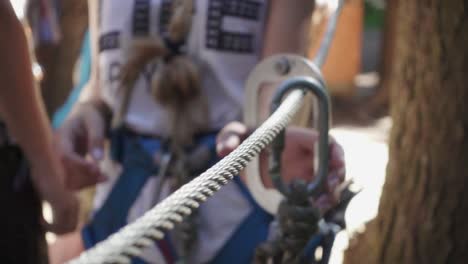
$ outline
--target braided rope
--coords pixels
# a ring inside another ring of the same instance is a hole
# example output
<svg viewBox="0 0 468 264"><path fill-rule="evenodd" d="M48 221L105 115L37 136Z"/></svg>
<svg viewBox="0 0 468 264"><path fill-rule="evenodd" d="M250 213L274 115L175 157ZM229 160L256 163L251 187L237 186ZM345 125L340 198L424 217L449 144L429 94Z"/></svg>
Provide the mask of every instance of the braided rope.
<svg viewBox="0 0 468 264"><path fill-rule="evenodd" d="M230 181L256 156L285 128L302 104L305 92L301 90L294 90L285 100L274 114L268 119L250 136L237 148L231 153L205 172L187 184L183 186L147 212L141 217L111 236L106 240L99 243L93 248L85 252L78 258L71 261L72 264L89 263L130 263L132 257L139 256L146 247L153 245L153 241L162 239L167 231L173 229L175 224L180 222L209 197Z"/></svg>

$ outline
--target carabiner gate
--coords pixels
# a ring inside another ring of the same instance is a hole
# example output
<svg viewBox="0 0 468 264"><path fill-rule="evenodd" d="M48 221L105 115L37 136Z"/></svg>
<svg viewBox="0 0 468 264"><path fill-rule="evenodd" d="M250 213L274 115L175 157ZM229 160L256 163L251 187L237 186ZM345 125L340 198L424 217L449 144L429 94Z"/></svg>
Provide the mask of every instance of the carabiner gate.
<svg viewBox="0 0 468 264"><path fill-rule="evenodd" d="M318 146L318 153L316 152L314 163L315 173L315 179L307 185L308 194L316 198L320 194L324 187L328 171L329 155L329 138L328 134L329 130L330 110L330 100L325 88L324 82L322 78L301 76L302 77L293 77L282 82L274 95L271 106L271 114L279 107L284 96L289 92L293 90L300 89L305 93L312 92L317 99L318 105L318 118L314 120L319 133ZM285 139L285 129L272 141L272 154L270 157L269 167L270 176L276 188L287 197L289 195L289 191L281 176L281 156L284 149Z"/></svg>

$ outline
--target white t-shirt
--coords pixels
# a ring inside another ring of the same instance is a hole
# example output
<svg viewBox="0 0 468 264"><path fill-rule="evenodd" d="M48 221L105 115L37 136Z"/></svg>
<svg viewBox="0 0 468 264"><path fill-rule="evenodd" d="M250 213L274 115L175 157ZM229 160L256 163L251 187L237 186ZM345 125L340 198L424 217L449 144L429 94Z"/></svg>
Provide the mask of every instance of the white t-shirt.
<svg viewBox="0 0 468 264"><path fill-rule="evenodd" d="M192 28L185 47L187 53L194 61L199 68L202 81L202 90L209 103L209 121L210 129L221 129L227 122L240 119L242 110L244 85L248 75L258 61L262 42L267 6L267 0L194 0L195 6L195 12L192 19ZM100 82L104 92L103 96L105 101L115 110L121 100L118 96L119 81L118 77L120 69L124 62L123 48L128 46L135 33L142 34L159 34L165 30L170 13L171 0L101 0L99 36L99 60ZM167 114L163 108L155 102L150 93L150 81L156 65L149 64L136 82L125 121L126 125L138 132L163 136L167 134L168 125Z"/></svg>

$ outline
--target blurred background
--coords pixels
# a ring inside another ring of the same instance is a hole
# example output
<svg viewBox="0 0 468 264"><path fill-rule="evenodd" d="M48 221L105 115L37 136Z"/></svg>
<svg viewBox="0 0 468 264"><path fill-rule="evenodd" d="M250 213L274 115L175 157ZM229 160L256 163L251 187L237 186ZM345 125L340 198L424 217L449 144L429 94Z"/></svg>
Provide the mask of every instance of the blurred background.
<svg viewBox="0 0 468 264"><path fill-rule="evenodd" d="M333 119L331 133L345 150L347 178L353 180L352 189L360 192L351 202L346 212L347 230L340 233L334 245L331 263L466 263L467 252L468 171L465 166L468 153L468 109L466 102L468 77L468 4L466 0L405 0L346 0L331 49L323 70L332 101ZM31 5L25 10L26 1L11 0L19 16L30 20L25 25L31 44L31 54L36 62L33 71L40 86L48 113L55 127L59 126L68 113L90 73L89 42L87 32L87 0L50 0L50 12L44 15L37 6ZM304 55L313 58L331 13L336 7L336 1L316 0L317 5L310 19L311 30L307 38L308 42ZM93 194L93 189L81 192L82 208L81 220L86 219ZM53 241L54 237L49 235L48 240Z"/></svg>
<svg viewBox="0 0 468 264"><path fill-rule="evenodd" d="M388 158L388 135L393 122L388 115L389 94L385 84L392 37L392 33L387 21L391 19L384 0L348 0L339 21L336 35L323 71L332 98L333 124L331 133L345 149L347 178L354 181L352 188L361 191L351 202L346 214L348 229L340 233L334 247L331 263L342 263L343 251L347 247L350 234L364 231L364 224L376 216ZM87 24L86 1L81 0L71 1L62 1L61 5L54 6L56 31L47 32L47 38L38 42L34 35L40 30L41 18L36 16L34 8L26 11L27 0L11 0L19 17L23 18L27 16L38 23L30 27L25 23L30 38L36 40L31 42L31 52L37 57L33 71L41 86L48 113L55 126L59 126L72 106L90 73L89 46L86 28ZM311 20L312 30L306 56L312 57L316 50L330 15L336 6L336 1L320 0ZM83 206L82 219L86 219L93 191L87 190L81 194ZM54 241L54 236L48 233L48 242ZM46 206L45 215L50 214Z"/></svg>

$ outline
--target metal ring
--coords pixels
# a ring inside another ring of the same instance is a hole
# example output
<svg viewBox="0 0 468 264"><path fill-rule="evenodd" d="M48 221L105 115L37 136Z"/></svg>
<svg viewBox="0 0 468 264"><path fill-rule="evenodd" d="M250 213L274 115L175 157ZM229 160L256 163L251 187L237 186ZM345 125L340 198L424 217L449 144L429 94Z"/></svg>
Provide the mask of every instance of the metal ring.
<svg viewBox="0 0 468 264"><path fill-rule="evenodd" d="M323 189L327 175L329 159L329 138L328 134L329 130L330 100L325 88L323 78L314 78L303 76L301 77L294 77L287 80L282 83L277 90L272 100L271 109L272 114L279 106L285 94L293 90L301 89L304 93L311 92L316 96L318 104L318 113L317 128L319 132L318 147L318 161L315 167L315 178L307 187L309 195L316 197ZM281 155L284 149L285 137L285 131L284 129L272 143L272 154L270 157L270 176L276 188L284 194L288 196L289 192L281 176Z"/></svg>

